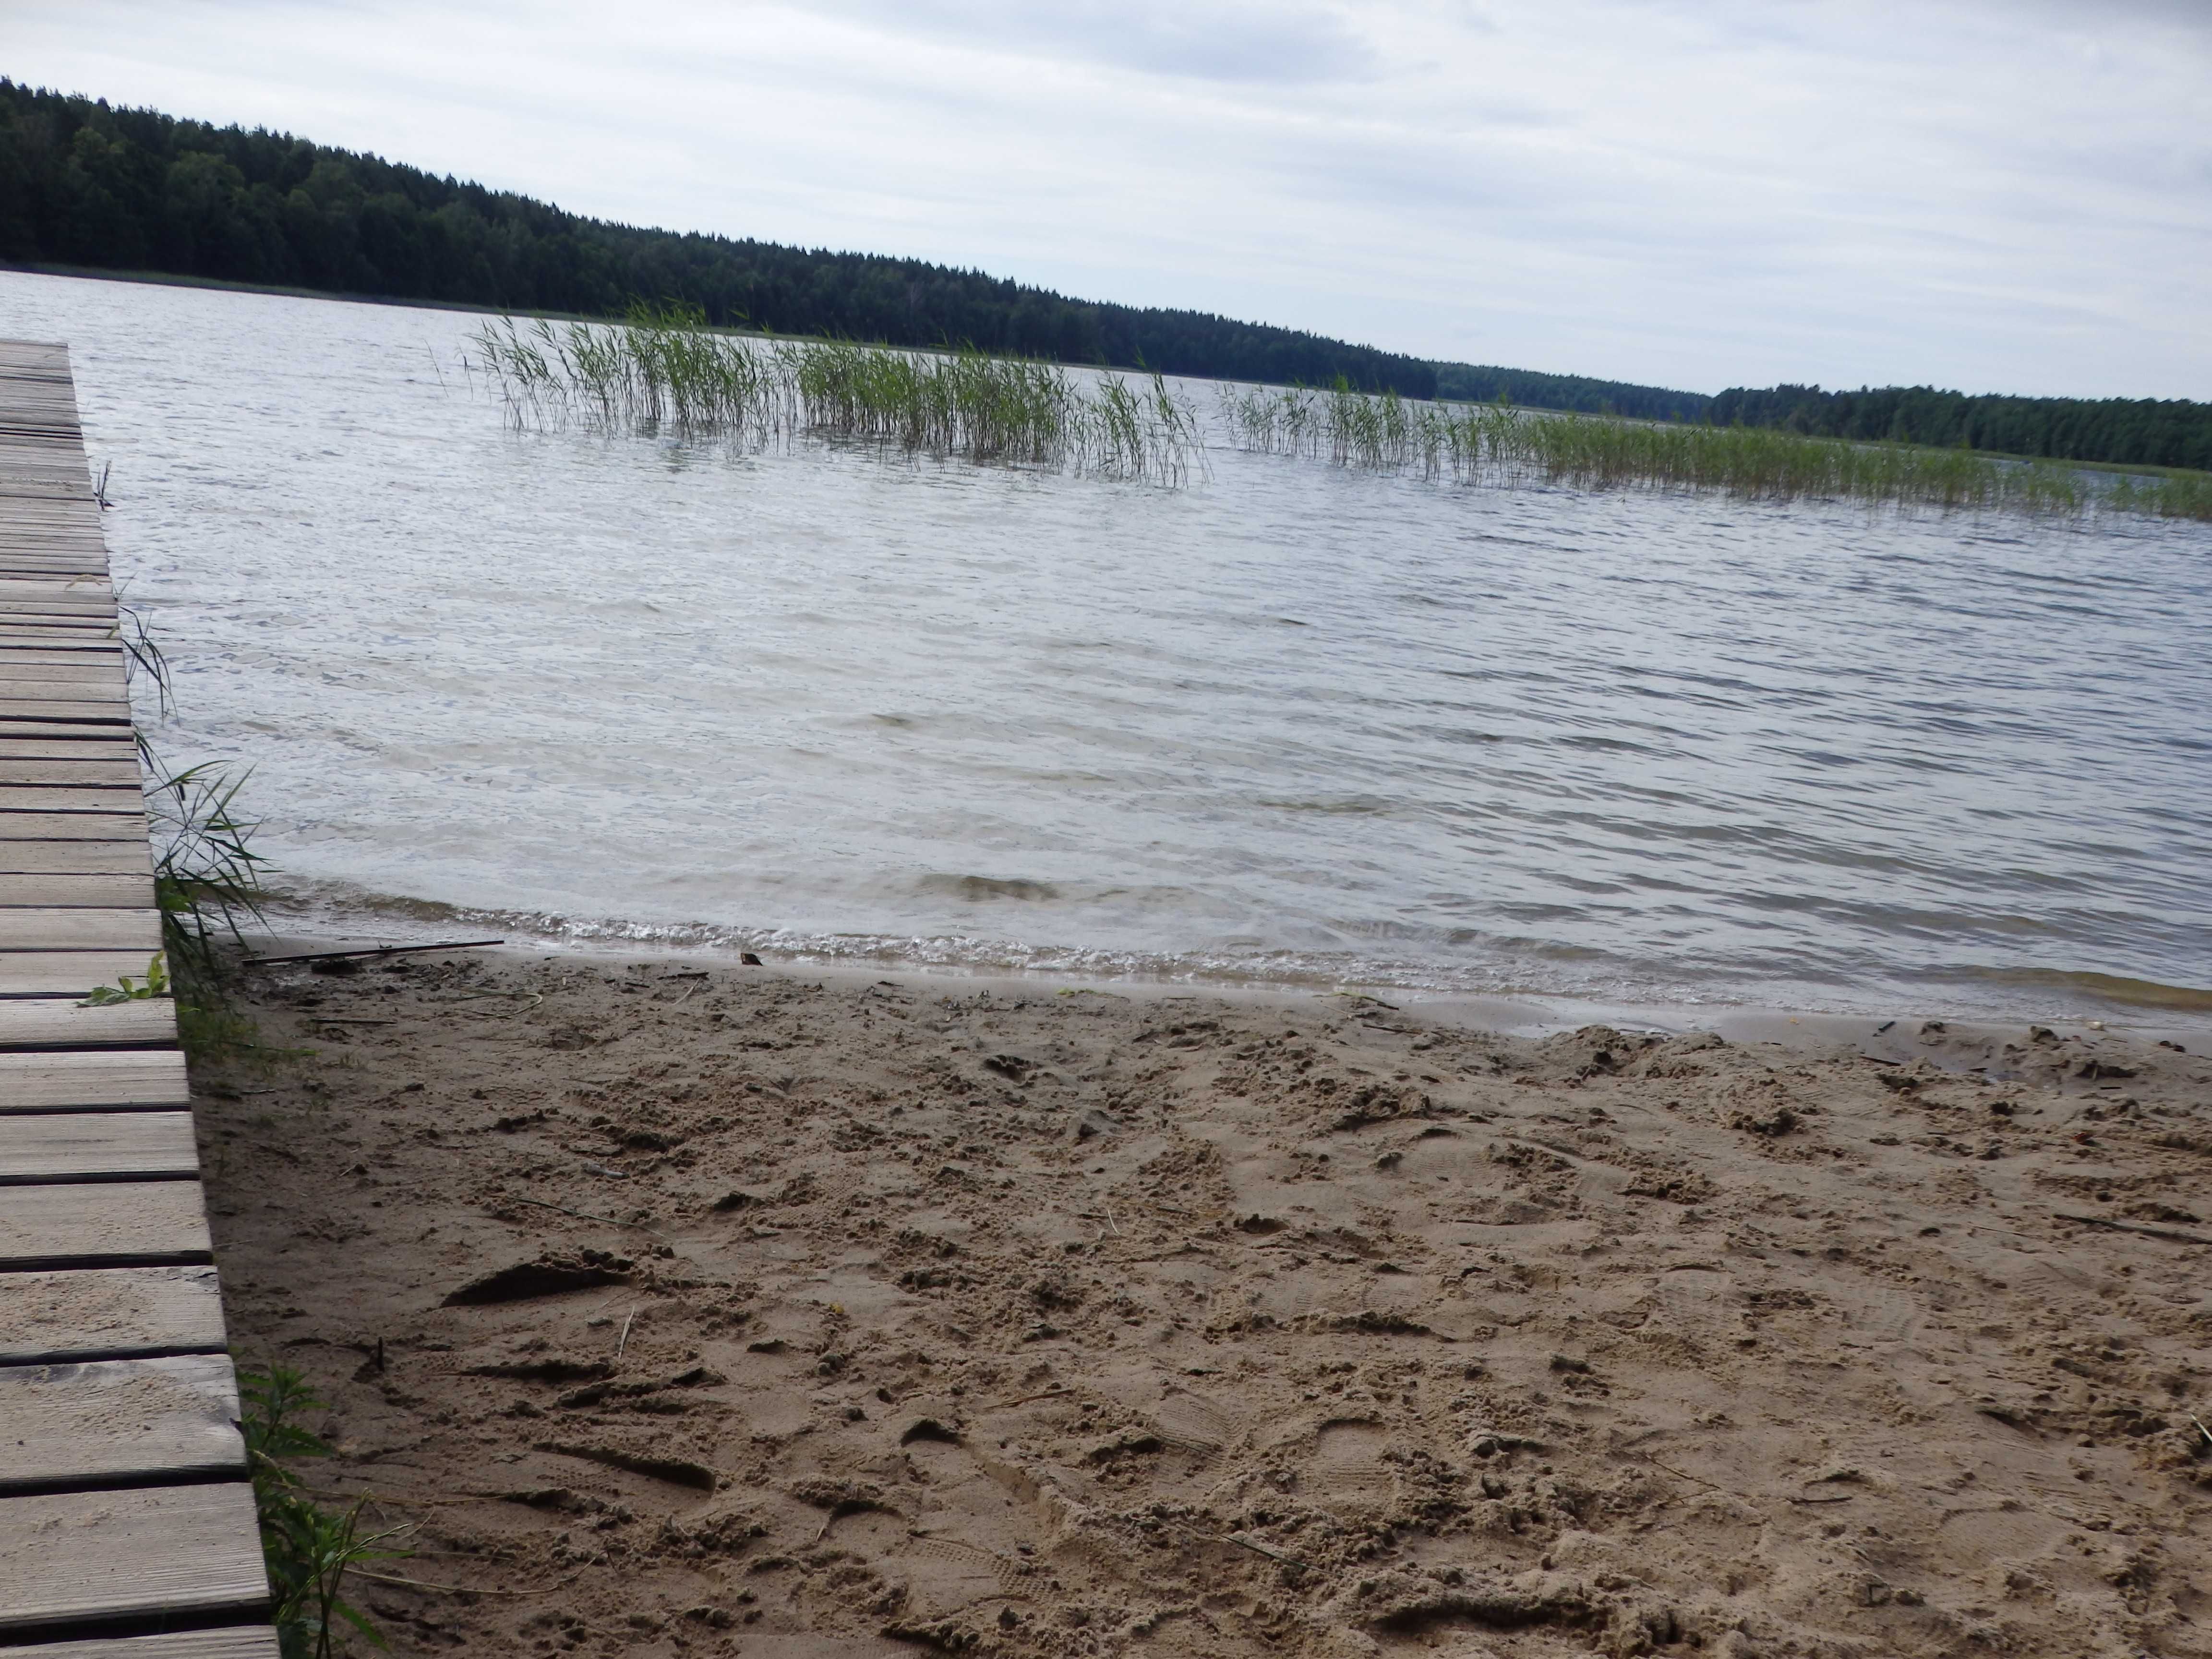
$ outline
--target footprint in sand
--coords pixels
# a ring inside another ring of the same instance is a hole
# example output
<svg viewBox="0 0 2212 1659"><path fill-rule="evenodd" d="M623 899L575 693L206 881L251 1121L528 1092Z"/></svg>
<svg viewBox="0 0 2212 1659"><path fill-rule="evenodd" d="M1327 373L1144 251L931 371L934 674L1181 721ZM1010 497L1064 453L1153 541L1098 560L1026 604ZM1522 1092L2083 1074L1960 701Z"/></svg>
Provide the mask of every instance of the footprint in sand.
<svg viewBox="0 0 2212 1659"><path fill-rule="evenodd" d="M1241 1439L1245 1427L1241 1417L1215 1401L1193 1393L1180 1391L1167 1395L1153 1414L1162 1442L1171 1449L1202 1459L1210 1458Z"/></svg>
<svg viewBox="0 0 2212 1659"><path fill-rule="evenodd" d="M987 1549L946 1538L925 1538L913 1541L892 1555L890 1564L908 1582L910 1609L927 1619L945 1618L993 1599L1020 1599L1025 1591L1024 1575L1017 1565Z"/></svg>
<svg viewBox="0 0 2212 1659"><path fill-rule="evenodd" d="M1325 1504L1359 1510L1380 1510L1389 1507L1395 1490L1395 1474L1382 1459L1388 1444L1388 1432L1382 1425L1370 1421L1344 1420L1324 1424L1318 1434L1310 1472L1316 1497Z"/></svg>

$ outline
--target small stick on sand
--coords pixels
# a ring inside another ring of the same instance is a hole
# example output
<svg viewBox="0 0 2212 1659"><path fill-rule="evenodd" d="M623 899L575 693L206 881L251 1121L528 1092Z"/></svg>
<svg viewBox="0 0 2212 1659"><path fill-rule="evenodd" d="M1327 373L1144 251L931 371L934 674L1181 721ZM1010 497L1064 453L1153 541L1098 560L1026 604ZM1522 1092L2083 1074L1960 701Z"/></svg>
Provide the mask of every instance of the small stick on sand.
<svg viewBox="0 0 2212 1659"><path fill-rule="evenodd" d="M545 1208L575 1218L603 1224L629 1228L653 1232L656 1231L643 1224L626 1222L580 1212L550 1202L518 1196L507 1199L501 1201Z"/></svg>
<svg viewBox="0 0 2212 1659"><path fill-rule="evenodd" d="M2131 1233L2172 1242L2198 1245L2212 1245L2212 1238L2169 1229L2149 1226L2090 1215L2053 1212L2056 1219Z"/></svg>
<svg viewBox="0 0 2212 1659"><path fill-rule="evenodd" d="M447 1593L480 1595L524 1597L556 1593L574 1581L575 1575L556 1585L536 1589L509 1589L441 1584L393 1575L373 1572L353 1567L351 1576L378 1582Z"/></svg>
<svg viewBox="0 0 2212 1659"><path fill-rule="evenodd" d="M406 953L484 948L505 944L505 939L478 939L421 945L382 946L362 949L313 952L277 957L247 957L242 959L242 965L253 966L356 958L378 957Z"/></svg>
<svg viewBox="0 0 2212 1659"><path fill-rule="evenodd" d="M1645 1461L1665 1472L1710 1490L1736 1497L1746 1502L1757 1502L1751 1496L1711 1482L1667 1464L1644 1453Z"/></svg>
<svg viewBox="0 0 2212 1659"><path fill-rule="evenodd" d="M625 1319L618 1343L616 1361L619 1363L626 1348L627 1340L635 1318L636 1310L634 1306Z"/></svg>
<svg viewBox="0 0 2212 1659"><path fill-rule="evenodd" d="M1218 1534L1218 1540L1233 1544L1261 1555L1274 1561L1305 1571L1311 1571L1310 1565L1273 1547L1240 1534Z"/></svg>
<svg viewBox="0 0 2212 1659"><path fill-rule="evenodd" d="M2206 1425L2192 1413L2190 1419L2204 1438L2208 1445L2212 1445L2212 1429L2207 1429Z"/></svg>

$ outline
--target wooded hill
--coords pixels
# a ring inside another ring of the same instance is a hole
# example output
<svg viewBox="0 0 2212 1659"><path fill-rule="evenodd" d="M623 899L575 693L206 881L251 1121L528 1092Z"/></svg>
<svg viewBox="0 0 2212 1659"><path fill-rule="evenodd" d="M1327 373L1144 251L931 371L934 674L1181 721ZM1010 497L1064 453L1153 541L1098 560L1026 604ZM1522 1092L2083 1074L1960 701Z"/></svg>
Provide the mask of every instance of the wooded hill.
<svg viewBox="0 0 2212 1659"><path fill-rule="evenodd" d="M1201 313L1098 303L921 261L636 228L582 217L532 199L281 134L225 128L0 82L0 260L185 276L350 295L597 316L620 315L633 299L696 302L713 323L910 346L967 343L988 351L1189 375L1328 385L1340 376L1360 389L1432 397L1437 376L1429 362L1293 330L1249 324Z"/></svg>
<svg viewBox="0 0 2212 1659"><path fill-rule="evenodd" d="M2179 400L2033 398L1996 394L1975 396L1925 386L1825 392L1819 387L1786 385L1763 390L1730 388L1711 400L1711 418L1716 423L1778 428L1811 434L1870 441L1887 440L2071 460L2212 469L2212 404Z"/></svg>

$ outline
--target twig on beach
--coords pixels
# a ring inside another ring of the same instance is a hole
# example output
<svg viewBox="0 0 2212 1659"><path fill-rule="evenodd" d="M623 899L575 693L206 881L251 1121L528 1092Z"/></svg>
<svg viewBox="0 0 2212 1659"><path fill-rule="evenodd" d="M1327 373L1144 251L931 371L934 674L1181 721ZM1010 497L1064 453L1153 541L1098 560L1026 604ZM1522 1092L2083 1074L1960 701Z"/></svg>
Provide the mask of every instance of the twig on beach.
<svg viewBox="0 0 2212 1659"><path fill-rule="evenodd" d="M1751 1496L1716 1484L1674 1468L1647 1454L1643 1454L1645 1461L1665 1472L1703 1487L1748 1502L1757 1502Z"/></svg>
<svg viewBox="0 0 2212 1659"><path fill-rule="evenodd" d="M556 1593L574 1581L575 1575L556 1585L534 1589L509 1589L441 1584L393 1575L371 1572L356 1568L352 1576L378 1582L447 1593L466 1595L524 1597Z"/></svg>
<svg viewBox="0 0 2212 1659"><path fill-rule="evenodd" d="M1279 1549L1241 1534L1217 1534L1218 1540L1240 1547L1277 1562L1304 1571L1312 1571L1310 1565Z"/></svg>
<svg viewBox="0 0 2212 1659"><path fill-rule="evenodd" d="M2212 1429L2208 1429L2204 1424L2192 1413L2190 1420L2198 1430L2209 1446L2212 1446Z"/></svg>
<svg viewBox="0 0 2212 1659"><path fill-rule="evenodd" d="M616 1361L619 1363L626 1348L627 1340L635 1319L636 1310L634 1305L625 1318L618 1342Z"/></svg>
<svg viewBox="0 0 2212 1659"><path fill-rule="evenodd" d="M504 939L493 939L313 952L276 957L246 957L242 965L252 967L321 961L384 957L409 953L482 948L504 945Z"/></svg>
<svg viewBox="0 0 2212 1659"><path fill-rule="evenodd" d="M2060 1220L2124 1231L2172 1242L2198 1245L2212 1245L2212 1238L2173 1230L2150 1226L2091 1215L2053 1212L2054 1218Z"/></svg>
<svg viewBox="0 0 2212 1659"><path fill-rule="evenodd" d="M1067 1385L1056 1385L1052 1389L1009 1401L997 1403L987 1408L992 1410L1009 1410L1042 1400L1064 1397L1076 1391Z"/></svg>
<svg viewBox="0 0 2212 1659"><path fill-rule="evenodd" d="M628 1222L576 1211L571 1208L546 1201L521 1197L512 1197L501 1201L545 1208L575 1218L603 1224L629 1228L652 1232L659 1237L657 1231L641 1223Z"/></svg>

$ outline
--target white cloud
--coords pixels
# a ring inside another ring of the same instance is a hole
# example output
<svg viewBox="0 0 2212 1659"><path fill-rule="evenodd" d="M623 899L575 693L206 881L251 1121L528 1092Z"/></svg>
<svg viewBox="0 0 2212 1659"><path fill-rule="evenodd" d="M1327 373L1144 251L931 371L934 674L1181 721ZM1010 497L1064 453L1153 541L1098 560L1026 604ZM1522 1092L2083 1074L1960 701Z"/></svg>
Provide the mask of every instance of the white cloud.
<svg viewBox="0 0 2212 1659"><path fill-rule="evenodd" d="M1054 8L994 0L837 0L811 7L666 0L645 18L575 0L524 6L492 0L82 0L68 10L8 6L8 74L210 118L268 124L634 222L916 255L1103 298L1198 307L1307 327L1409 351L1712 389L1729 383L1932 381L1975 389L2212 398L2212 334L2198 293L2212 236L2212 11L2195 0L1396 0L1372 5L1237 0L1079 0Z"/></svg>

